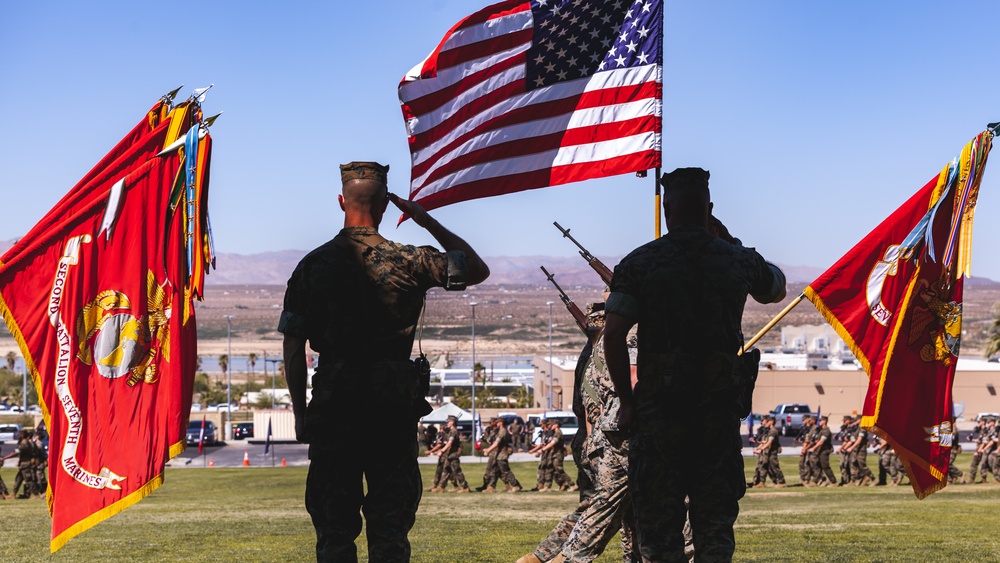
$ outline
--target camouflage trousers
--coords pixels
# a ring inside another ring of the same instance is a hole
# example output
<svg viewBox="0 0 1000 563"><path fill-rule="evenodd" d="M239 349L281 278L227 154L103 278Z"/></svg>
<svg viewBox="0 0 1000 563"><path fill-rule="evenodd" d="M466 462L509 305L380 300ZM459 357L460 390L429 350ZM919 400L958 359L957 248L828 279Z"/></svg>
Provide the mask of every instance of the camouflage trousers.
<svg viewBox="0 0 1000 563"><path fill-rule="evenodd" d="M975 482L976 476L979 472L983 456L982 452L977 451L973 453L969 473L969 479L971 482ZM982 479L985 480L985 468L983 471Z"/></svg>
<svg viewBox="0 0 1000 563"><path fill-rule="evenodd" d="M551 463L550 451L540 453L539 460L537 482L537 488L549 487L552 483L554 475L553 469Z"/></svg>
<svg viewBox="0 0 1000 563"><path fill-rule="evenodd" d="M2 476L0 476L0 495L4 495L5 496L9 494L11 493L2 478ZM2 462L0 462L0 466L2 466Z"/></svg>
<svg viewBox="0 0 1000 563"><path fill-rule="evenodd" d="M35 470L33 464L30 462L20 462L18 466L18 472L16 476L12 493L17 495L19 490L21 490L20 497L25 498L37 493L35 477Z"/></svg>
<svg viewBox="0 0 1000 563"><path fill-rule="evenodd" d="M731 407L733 399L727 396L700 396L673 391L662 381L640 379L635 391L635 426L630 443L629 468L629 484L636 521L636 538L643 561L686 561L684 531L686 517L690 517L696 558L700 561L731 561L735 550L734 524L739 512L739 501L746 492L739 419Z"/></svg>
<svg viewBox="0 0 1000 563"><path fill-rule="evenodd" d="M450 466L446 463L448 458L444 455L439 455L437 465L435 472L434 482L433 486L443 488L447 486L449 480L455 483L455 481L451 473Z"/></svg>
<svg viewBox="0 0 1000 563"><path fill-rule="evenodd" d="M870 480L875 480L875 476L867 466L867 449L864 447L860 447L851 451L849 457L852 477L856 480L860 480L867 478Z"/></svg>
<svg viewBox="0 0 1000 563"><path fill-rule="evenodd" d="M948 479L949 483L954 483L963 477L964 473L956 466L955 462L960 451L960 449L952 448L950 455L950 459L948 473Z"/></svg>
<svg viewBox="0 0 1000 563"><path fill-rule="evenodd" d="M817 476L818 482L822 481L824 477L831 485L837 482L829 460L832 453L832 448L827 448L816 452L818 468Z"/></svg>
<svg viewBox="0 0 1000 563"><path fill-rule="evenodd" d="M468 485L461 466L460 457L460 453L448 454L446 462L449 468L451 476L457 487L461 489L467 489Z"/></svg>
<svg viewBox="0 0 1000 563"><path fill-rule="evenodd" d="M801 483L806 483L810 481L812 473L808 461L808 456L804 453L800 453L798 464L800 480ZM804 451L806 446L802 446Z"/></svg>
<svg viewBox="0 0 1000 563"><path fill-rule="evenodd" d="M638 561L638 554L633 551L634 519L628 488L628 441L617 446L607 439L600 430L596 430L585 448L595 488L591 502L583 511L562 549L563 556L570 562L589 562L599 557L615 534L620 529L624 563Z"/></svg>
<svg viewBox="0 0 1000 563"><path fill-rule="evenodd" d="M1000 451L995 449L986 456L986 461L983 465L994 477L995 481L1000 482ZM983 480L986 481L986 473L984 470L983 475Z"/></svg>
<svg viewBox="0 0 1000 563"><path fill-rule="evenodd" d="M850 456L850 452L841 452L840 472L841 470L840 484L849 484L852 480L852 478L860 478L855 475L852 475L852 470Z"/></svg>
<svg viewBox="0 0 1000 563"><path fill-rule="evenodd" d="M36 487L39 494L45 494L47 489L48 482L47 481L47 462L41 462L35 468L35 473Z"/></svg>
<svg viewBox="0 0 1000 563"><path fill-rule="evenodd" d="M378 428L346 432L347 442L339 441L332 450L341 452L343 447L360 455L314 454L312 449L306 485L306 507L317 533L316 553L318 562L358 562L357 551L354 541L362 531L362 512L366 521L369 561L405 562L410 560L410 546L407 536L414 523L422 489L420 473L416 460L417 446L411 435L411 422L396 425L380 424ZM315 451L320 452L327 448L319 447Z"/></svg>
<svg viewBox="0 0 1000 563"><path fill-rule="evenodd" d="M812 451L804 454L806 465L806 479L803 483L809 482L818 483L822 481L823 475L820 465L818 452Z"/></svg>
<svg viewBox="0 0 1000 563"><path fill-rule="evenodd" d="M772 449L771 451L766 453L766 468L767 474L775 484L785 484L785 478L779 464L778 449Z"/></svg>
<svg viewBox="0 0 1000 563"><path fill-rule="evenodd" d="M488 455L483 478L483 488L492 487L496 484L498 477L497 454L496 449Z"/></svg>
<svg viewBox="0 0 1000 563"><path fill-rule="evenodd" d="M510 467L509 462L509 458L512 453L511 448L506 448L497 453L497 471L501 480L507 485L514 487L522 487ZM494 484L496 481L494 478Z"/></svg>
<svg viewBox="0 0 1000 563"><path fill-rule="evenodd" d="M767 456L763 453L759 453L757 456L757 462L752 483L754 485L761 483L765 483L767 479Z"/></svg>
<svg viewBox="0 0 1000 563"><path fill-rule="evenodd" d="M564 468L565 448L555 448L550 453L550 462L552 469L552 479L561 486L566 486L573 487L574 482Z"/></svg>
<svg viewBox="0 0 1000 563"><path fill-rule="evenodd" d="M549 561L562 553L568 562L591 561L601 554L610 540L620 528L624 563L639 563L638 554L633 551L632 514L627 493L627 455L621 451L609 453L618 459L605 464L605 457L610 455L599 450L594 451L593 440L589 435L581 450L581 459L578 465L578 481L590 480L596 487L581 490L580 501L575 510L564 517L534 551L535 556L544 561ZM616 467L620 474L618 478L612 477Z"/></svg>
<svg viewBox="0 0 1000 563"><path fill-rule="evenodd" d="M885 482L880 474L884 471L893 484L899 484L903 476L903 466L898 456L892 450L888 450L881 453L879 457L880 473L879 482Z"/></svg>
<svg viewBox="0 0 1000 563"><path fill-rule="evenodd" d="M996 473L994 470L994 462L996 458L996 450L995 450L988 452L984 452L982 463L980 467L982 480L985 481L987 473L993 474L996 479Z"/></svg>

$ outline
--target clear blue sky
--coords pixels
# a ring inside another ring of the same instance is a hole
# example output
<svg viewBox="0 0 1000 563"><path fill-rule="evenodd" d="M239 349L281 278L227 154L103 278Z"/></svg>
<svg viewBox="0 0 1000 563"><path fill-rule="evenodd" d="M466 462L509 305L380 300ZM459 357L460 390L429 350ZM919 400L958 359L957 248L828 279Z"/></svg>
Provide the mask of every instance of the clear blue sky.
<svg viewBox="0 0 1000 563"><path fill-rule="evenodd" d="M391 164L390 185L397 194L407 194L409 156L395 88L403 74L430 52L455 21L488 3L475 0L355 2L250 2L156 3L135 0L115 2L6 2L0 22L0 202L0 241L20 237L128 130L160 95L183 83L189 89L216 84L205 104L206 114L226 111L216 124L210 205L218 252L245 253L312 248L333 236L343 221L335 199L339 186L338 164L352 160L375 160ZM1000 120L1000 73L997 69L999 4L991 1L665 2L664 167L701 166L711 170L716 214L742 239L778 263L827 267L936 173L988 122ZM574 250L551 225L553 219L570 228L597 255L620 255L653 237L653 180L624 176L463 203L433 213L485 255L571 255ZM977 212L973 273L1000 281L1000 161L988 165ZM409 242L431 242L411 221L396 230L392 216L382 228L390 237Z"/></svg>

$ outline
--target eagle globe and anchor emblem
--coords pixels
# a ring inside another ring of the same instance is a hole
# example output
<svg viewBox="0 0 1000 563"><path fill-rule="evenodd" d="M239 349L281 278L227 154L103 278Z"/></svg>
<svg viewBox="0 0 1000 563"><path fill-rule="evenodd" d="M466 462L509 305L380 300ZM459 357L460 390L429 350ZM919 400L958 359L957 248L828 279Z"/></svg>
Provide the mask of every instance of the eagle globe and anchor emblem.
<svg viewBox="0 0 1000 563"><path fill-rule="evenodd" d="M150 271L147 276L147 314L137 316L133 314L133 303L125 293L117 290L102 291L80 311L77 323L78 359L88 365L95 366L98 374L109 379L117 379L127 376L126 385L133 386L141 381L151 385L158 381L156 359L158 354L162 354L164 359L169 361L169 325L170 305L167 301L167 289L157 283L154 274Z"/></svg>

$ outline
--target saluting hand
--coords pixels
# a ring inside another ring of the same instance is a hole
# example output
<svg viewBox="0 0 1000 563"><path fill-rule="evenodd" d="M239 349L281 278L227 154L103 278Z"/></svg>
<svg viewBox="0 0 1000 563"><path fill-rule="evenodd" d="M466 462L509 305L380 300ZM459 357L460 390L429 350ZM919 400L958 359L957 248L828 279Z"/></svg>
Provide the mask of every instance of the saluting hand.
<svg viewBox="0 0 1000 563"><path fill-rule="evenodd" d="M426 229L432 219L427 212L421 205L413 201L403 199L395 194L389 192L388 196L390 201L403 213L411 217L416 224Z"/></svg>

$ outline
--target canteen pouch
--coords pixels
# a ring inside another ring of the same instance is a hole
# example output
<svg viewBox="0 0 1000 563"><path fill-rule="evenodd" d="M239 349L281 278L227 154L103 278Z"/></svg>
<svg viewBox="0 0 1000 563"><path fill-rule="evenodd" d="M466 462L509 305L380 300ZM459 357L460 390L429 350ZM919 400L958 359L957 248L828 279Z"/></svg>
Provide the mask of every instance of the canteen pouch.
<svg viewBox="0 0 1000 563"><path fill-rule="evenodd" d="M416 395L413 399L413 414L418 419L428 414L433 410L430 404L426 399L430 392L430 365L425 354L421 353L418 357L413 360L414 367L417 375L417 391Z"/></svg>

